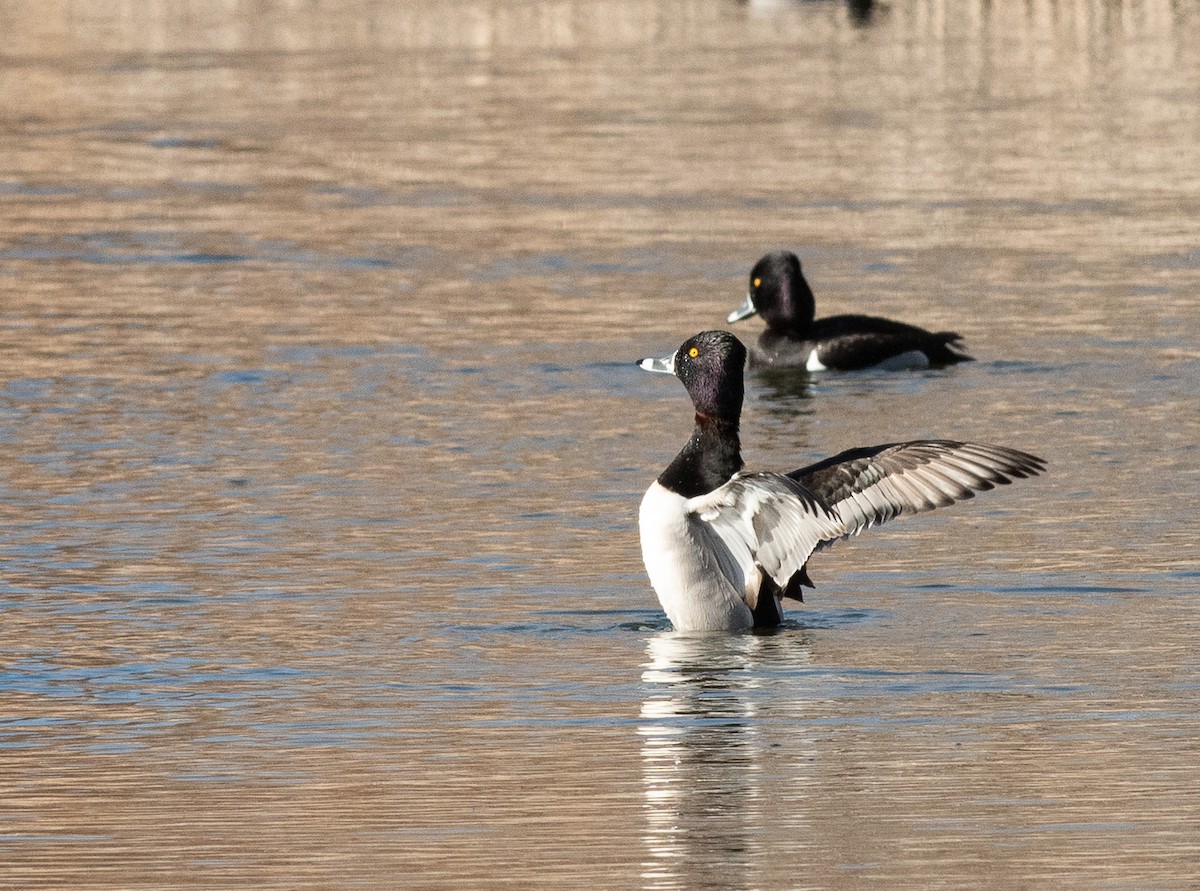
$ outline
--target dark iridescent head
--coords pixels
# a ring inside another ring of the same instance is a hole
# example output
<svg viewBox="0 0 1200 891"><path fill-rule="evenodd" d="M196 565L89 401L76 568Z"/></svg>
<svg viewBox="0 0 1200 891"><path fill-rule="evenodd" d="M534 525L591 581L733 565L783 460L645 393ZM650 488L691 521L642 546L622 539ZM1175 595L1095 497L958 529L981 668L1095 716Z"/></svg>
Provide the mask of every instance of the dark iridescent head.
<svg viewBox="0 0 1200 891"><path fill-rule="evenodd" d="M685 341L672 356L662 359L644 359L639 364L643 369L675 374L684 384L692 400L698 415L736 425L740 417L744 392L743 378L747 352L743 344L731 333L719 330L712 330L697 334Z"/></svg>
<svg viewBox="0 0 1200 891"><path fill-rule="evenodd" d="M765 255L757 262L750 273L748 293L744 304L726 319L731 323L755 314L761 315L768 328L774 331L800 337L806 336L815 316L815 299L803 274L800 262L795 254L787 251L775 251Z"/></svg>

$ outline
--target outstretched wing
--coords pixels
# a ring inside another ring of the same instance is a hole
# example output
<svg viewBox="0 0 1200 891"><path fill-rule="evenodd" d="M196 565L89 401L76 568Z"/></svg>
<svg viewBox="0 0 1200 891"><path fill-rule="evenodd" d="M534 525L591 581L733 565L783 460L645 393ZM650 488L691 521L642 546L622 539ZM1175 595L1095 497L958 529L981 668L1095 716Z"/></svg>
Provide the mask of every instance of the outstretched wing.
<svg viewBox="0 0 1200 891"><path fill-rule="evenodd" d="M803 568L808 558L820 543L849 534L842 521L817 497L802 484L784 474L754 472L738 474L715 491L687 500L687 510L698 521L693 524L697 534L708 538L709 551L719 555L720 562L732 561L733 565L722 565L726 578L740 577L745 581L749 604L757 596L759 573L764 572L782 589L786 589L792 576Z"/></svg>
<svg viewBox="0 0 1200 891"><path fill-rule="evenodd" d="M943 440L924 440L854 449L788 474L788 478L799 483L828 508L841 522L845 535L855 535L865 529L905 513L924 511L974 497L975 493L1043 472L1046 461L1028 453L999 446Z"/></svg>

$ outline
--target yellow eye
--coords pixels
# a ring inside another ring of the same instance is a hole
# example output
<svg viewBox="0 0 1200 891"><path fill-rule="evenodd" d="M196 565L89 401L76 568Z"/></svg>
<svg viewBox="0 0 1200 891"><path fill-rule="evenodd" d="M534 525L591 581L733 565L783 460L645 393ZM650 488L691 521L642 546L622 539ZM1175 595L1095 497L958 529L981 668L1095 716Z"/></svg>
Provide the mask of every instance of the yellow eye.
<svg viewBox="0 0 1200 891"><path fill-rule="evenodd" d="M761 286L761 278L755 278L752 283L753 287L757 288Z"/></svg>
<svg viewBox="0 0 1200 891"><path fill-rule="evenodd" d="M693 358L698 357L700 350L694 346L689 349L689 356Z"/></svg>

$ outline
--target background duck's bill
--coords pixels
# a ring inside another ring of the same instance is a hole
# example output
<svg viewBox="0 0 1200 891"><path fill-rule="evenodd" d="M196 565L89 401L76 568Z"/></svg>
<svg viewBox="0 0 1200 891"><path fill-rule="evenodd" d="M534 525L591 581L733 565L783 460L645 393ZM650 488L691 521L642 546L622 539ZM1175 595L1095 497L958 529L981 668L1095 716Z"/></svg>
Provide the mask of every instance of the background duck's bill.
<svg viewBox="0 0 1200 891"><path fill-rule="evenodd" d="M749 317L755 315L757 310L753 303L751 295L748 294L743 304L733 311L727 317L727 323L733 323Z"/></svg>

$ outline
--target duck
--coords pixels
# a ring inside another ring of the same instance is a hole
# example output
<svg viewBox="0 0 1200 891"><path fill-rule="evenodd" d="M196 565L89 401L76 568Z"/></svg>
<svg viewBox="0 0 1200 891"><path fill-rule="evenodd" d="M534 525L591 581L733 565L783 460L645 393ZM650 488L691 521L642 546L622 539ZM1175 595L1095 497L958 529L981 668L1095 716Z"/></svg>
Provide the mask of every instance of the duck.
<svg viewBox="0 0 1200 891"><path fill-rule="evenodd" d="M806 566L815 551L900 516L946 506L992 488L1044 472L1047 462L1035 455L1003 446L937 439L905 441L852 449L788 473L743 470L739 433L747 349L730 331L710 330L692 336L668 357L640 359L641 369L675 375L684 385L695 407L694 427L688 442L645 492L639 511L640 544L646 571L664 612L676 630L687 632L727 632L776 627L783 621L783 598L803 601L803 587L814 587Z"/></svg>
<svg viewBox="0 0 1200 891"><path fill-rule="evenodd" d="M796 254L783 250L767 253L752 267L747 295L742 305L727 316L729 325L758 314L767 325L750 357L754 367L802 367L809 372L857 370L871 368L890 370L945 366L973 359L960 348L961 335L953 331L932 332L900 321L865 315L836 315L815 320L815 299Z"/></svg>

